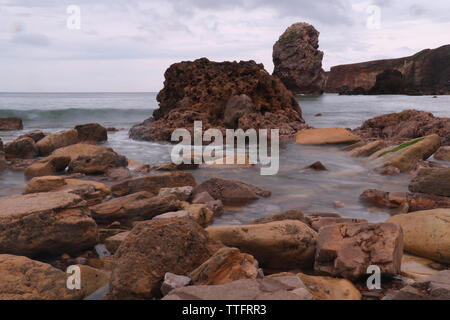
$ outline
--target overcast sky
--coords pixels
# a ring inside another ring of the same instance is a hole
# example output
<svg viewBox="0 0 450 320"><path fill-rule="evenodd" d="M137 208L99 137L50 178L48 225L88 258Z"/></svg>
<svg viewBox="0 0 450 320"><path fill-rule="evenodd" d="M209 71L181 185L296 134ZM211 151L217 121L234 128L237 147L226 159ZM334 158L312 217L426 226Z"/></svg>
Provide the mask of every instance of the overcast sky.
<svg viewBox="0 0 450 320"><path fill-rule="evenodd" d="M293 23L304 21L313 24L320 33L319 44L324 53L323 67L327 70L334 65L410 55L425 48L434 48L450 43L450 2L446 0L423 1L389 0L368 1L362 0L225 0L219 1L205 0L0 0L0 91L90 92L95 91L118 92L141 91L159 91L162 87L163 73L171 63L205 57L215 61L234 60L254 60L263 64L268 71L272 73L272 46L284 30ZM67 28L68 5L77 5L81 11L81 26L80 30ZM377 19L374 5L380 9L379 29L375 28Z"/></svg>

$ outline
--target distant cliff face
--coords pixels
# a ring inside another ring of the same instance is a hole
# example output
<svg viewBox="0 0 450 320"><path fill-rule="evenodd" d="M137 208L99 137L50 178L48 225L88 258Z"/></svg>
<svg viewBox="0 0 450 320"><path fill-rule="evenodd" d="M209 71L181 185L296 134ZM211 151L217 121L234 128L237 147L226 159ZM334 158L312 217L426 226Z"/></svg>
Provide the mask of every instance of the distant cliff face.
<svg viewBox="0 0 450 320"><path fill-rule="evenodd" d="M336 66L331 68L325 86L325 92L338 92L351 93L351 92L376 94L391 93L420 94L449 94L450 90L450 45L446 45L435 49L426 49L412 56L402 58L372 61L360 63ZM399 71L402 75L402 84L396 83L396 87L389 91L385 84L379 84L375 86L378 74L386 73L392 73L393 70ZM376 92L378 87L383 87L382 92ZM398 86L403 87L402 92L398 92Z"/></svg>
<svg viewBox="0 0 450 320"><path fill-rule="evenodd" d="M296 94L318 94L322 93L325 77L322 65L323 52L318 49L319 45L318 43L319 33L312 25L305 23L296 23L289 27L280 37L273 47L274 76L278 77L289 90Z"/></svg>

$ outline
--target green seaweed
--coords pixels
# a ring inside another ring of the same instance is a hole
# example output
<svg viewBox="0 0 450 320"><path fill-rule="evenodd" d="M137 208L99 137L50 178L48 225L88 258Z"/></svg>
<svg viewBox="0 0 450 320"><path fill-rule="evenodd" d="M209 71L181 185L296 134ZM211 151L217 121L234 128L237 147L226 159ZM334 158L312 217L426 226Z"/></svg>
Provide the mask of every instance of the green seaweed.
<svg viewBox="0 0 450 320"><path fill-rule="evenodd" d="M419 142L424 140L424 138L418 138L418 139L404 143L390 150L386 151L379 155L379 157L381 157L389 153L393 153L403 149L407 147L411 146Z"/></svg>

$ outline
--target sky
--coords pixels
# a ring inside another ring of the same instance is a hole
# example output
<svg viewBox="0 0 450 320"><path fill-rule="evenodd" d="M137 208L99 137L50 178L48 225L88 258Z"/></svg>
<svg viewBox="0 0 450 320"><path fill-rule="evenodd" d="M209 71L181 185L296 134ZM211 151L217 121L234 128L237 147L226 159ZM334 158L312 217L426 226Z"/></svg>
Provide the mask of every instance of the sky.
<svg viewBox="0 0 450 320"><path fill-rule="evenodd" d="M446 0L422 1L390 0L276 0L89 0L0 0L0 92L140 92L159 91L163 86L164 72L172 63L206 57L214 61L253 60L264 65L267 71L273 72L272 49L273 45L286 28L295 22L309 22L320 32L319 42L320 50L324 51L323 68L328 71L331 66L372 60L408 56L426 48L434 48L450 43L450 2Z"/></svg>

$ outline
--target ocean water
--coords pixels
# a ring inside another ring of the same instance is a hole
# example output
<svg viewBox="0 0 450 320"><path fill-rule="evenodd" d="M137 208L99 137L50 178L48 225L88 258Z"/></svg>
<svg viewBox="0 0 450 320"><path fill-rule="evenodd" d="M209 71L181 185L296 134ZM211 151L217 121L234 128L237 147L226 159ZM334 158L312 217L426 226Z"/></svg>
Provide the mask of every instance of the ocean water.
<svg viewBox="0 0 450 320"><path fill-rule="evenodd" d="M270 215L285 210L298 208L305 212L320 211L336 211L344 216L365 218L371 221L383 221L391 215L387 211L368 207L359 202L359 196L365 189L376 188L388 191L406 191L411 177L407 174L390 177L382 176L372 172L364 167L364 159L355 159L335 146L301 146L289 143L280 148L280 170L276 176L261 176L259 168L198 169L192 172L199 182L214 176L220 176L242 180L272 191L272 196L242 207L227 207L223 217L216 219L216 224L238 224L247 223L256 218ZM157 108L156 93L0 93L0 117L13 116L21 117L24 122L24 131L0 132L0 137L5 143L30 130L40 129L46 132L54 132L72 128L78 124L97 122L106 127L115 127L120 131L108 133L109 139L106 145L134 160L152 164L170 161L171 144L167 143L134 141L128 138L129 128L151 116L153 110ZM298 97L306 122L315 127L328 127L339 126L349 128L354 128L361 125L363 121L378 115L410 109L424 110L440 117L450 117L450 96L409 96L395 95L373 96L341 96L333 94L326 94L318 97L306 96ZM0 196L22 193L26 182L21 172L6 171L0 173ZM317 172L301 169L316 161L321 161L329 171ZM341 201L346 205L342 208L336 208L332 205L334 201Z"/></svg>

